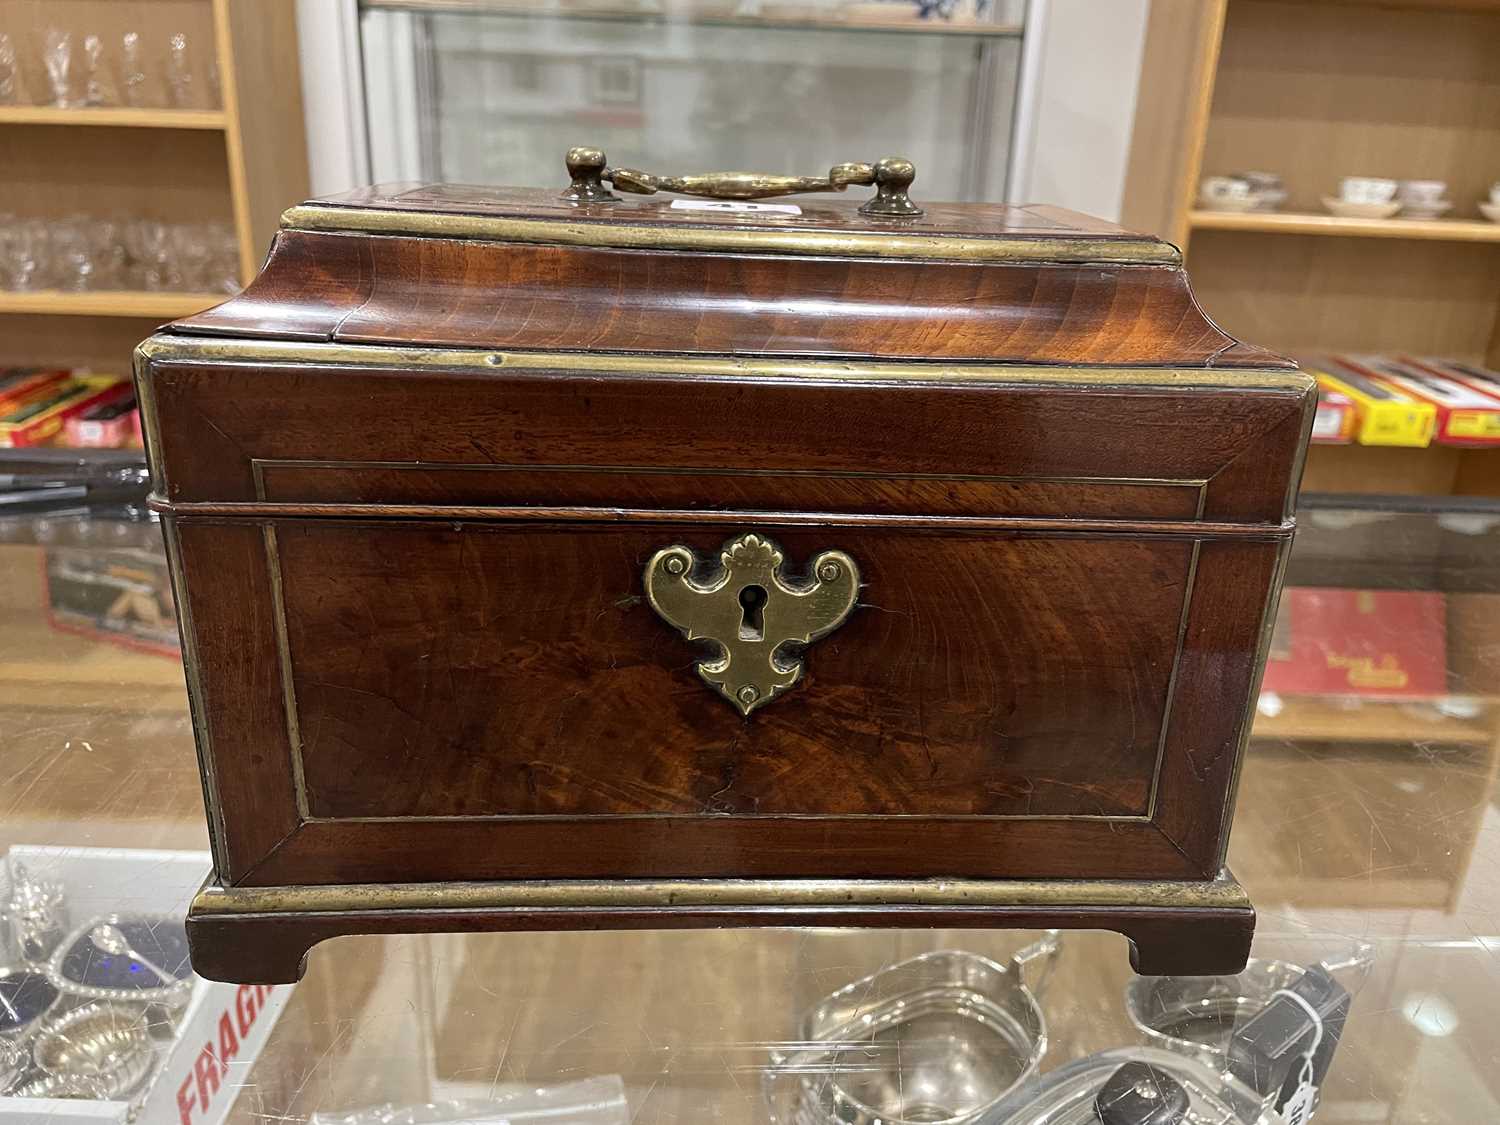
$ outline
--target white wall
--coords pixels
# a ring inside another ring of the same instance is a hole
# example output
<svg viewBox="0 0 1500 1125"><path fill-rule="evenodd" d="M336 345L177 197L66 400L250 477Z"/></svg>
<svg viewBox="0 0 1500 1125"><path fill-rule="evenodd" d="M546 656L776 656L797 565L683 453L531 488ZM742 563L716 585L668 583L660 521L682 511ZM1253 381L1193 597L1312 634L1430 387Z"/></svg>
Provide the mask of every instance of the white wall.
<svg viewBox="0 0 1500 1125"><path fill-rule="evenodd" d="M1034 0L1028 12L1028 43L1023 69L1023 111L1029 119L1018 122L1019 168L1012 180L1011 196L1018 201L1056 204L1117 222L1120 214L1148 12L1150 0Z"/></svg>
<svg viewBox="0 0 1500 1125"><path fill-rule="evenodd" d="M369 155L367 151L356 5L355 0L297 0L298 37L311 192L314 197L341 192L369 183Z"/></svg>

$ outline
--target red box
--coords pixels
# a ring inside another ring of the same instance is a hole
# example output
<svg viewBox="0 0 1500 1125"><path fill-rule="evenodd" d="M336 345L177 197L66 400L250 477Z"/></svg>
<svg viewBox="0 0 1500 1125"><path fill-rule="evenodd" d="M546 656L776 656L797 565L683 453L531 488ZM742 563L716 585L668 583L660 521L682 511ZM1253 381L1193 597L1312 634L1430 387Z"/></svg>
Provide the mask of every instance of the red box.
<svg viewBox="0 0 1500 1125"><path fill-rule="evenodd" d="M129 444L134 440L137 428L132 416L137 412L133 387L127 383L121 383L118 387L86 410L69 417L64 425L65 445L75 448L119 448Z"/></svg>
<svg viewBox="0 0 1500 1125"><path fill-rule="evenodd" d="M1289 587L1284 591L1261 690L1289 694L1315 694L1429 698L1447 694L1446 629L1446 601L1443 593L1308 587Z"/></svg>
<svg viewBox="0 0 1500 1125"><path fill-rule="evenodd" d="M1320 379L1317 407L1310 437L1311 442L1322 444L1347 444L1352 442L1357 421L1354 402L1341 392L1325 384Z"/></svg>

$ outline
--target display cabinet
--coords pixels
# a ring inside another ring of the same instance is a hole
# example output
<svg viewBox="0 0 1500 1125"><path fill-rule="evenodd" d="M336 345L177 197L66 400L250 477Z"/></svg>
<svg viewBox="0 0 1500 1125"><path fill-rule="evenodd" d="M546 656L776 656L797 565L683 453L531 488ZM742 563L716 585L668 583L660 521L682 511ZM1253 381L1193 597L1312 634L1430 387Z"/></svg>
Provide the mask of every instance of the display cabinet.
<svg viewBox="0 0 1500 1125"><path fill-rule="evenodd" d="M625 162L683 169L752 168L793 173L822 169L834 162L901 154L922 169L920 190L935 200L1005 199L1025 27L1023 0L885 0L791 4L744 0L593 0L583 3L362 0L359 31L373 182L420 180L474 183L523 183L554 164L559 145L594 144Z"/></svg>
<svg viewBox="0 0 1500 1125"><path fill-rule="evenodd" d="M1500 210L1489 199L1500 173L1500 90L1493 61L1500 46L1500 6L1485 0L1212 0L1161 0L1153 5L1142 72L1124 211L1125 224L1154 232L1183 247L1201 303L1226 329L1298 357L1329 353L1405 353L1500 365L1500 308L1495 281L1500 255ZM1360 444L1317 446L1309 455L1305 487L1311 490L1374 493L1500 495L1500 455L1491 448L1462 448L1436 440L1422 449ZM1321 199L1337 194L1343 176L1443 182L1450 208L1436 218L1359 218L1330 215ZM1279 175L1287 196L1275 210L1215 211L1199 198L1202 179L1253 170Z"/></svg>
<svg viewBox="0 0 1500 1125"><path fill-rule="evenodd" d="M1035 1000L1047 1034L1032 1075L1040 1083L1098 1050L1146 1046L1121 937L1100 932L1067 932L1053 951L1039 933L922 930L731 930L348 937L319 946L259 1046L203 1036L201 1075L178 1087L189 1120L344 1122L353 1112L420 1104L470 1101L469 1116L524 1110L584 1122L770 1121L791 1062L814 1074L895 1076L897 1094L857 1083L856 1095L907 1113L921 1090L961 1074L991 1093L1026 1073L1036 1040L1024 1019L998 1034L950 1018L846 1036L833 1061L806 1056L809 1014L856 981L874 998L902 992L910 959L942 949L1001 966L1023 952L1020 981ZM1306 966L1323 960L1371 963L1334 972L1353 998L1322 1087L1313 1122L1485 1121L1500 1115L1492 1014L1500 998L1500 895L1490 861L1500 844L1495 770L1500 737L1500 513L1486 501L1393 501L1362 508L1314 496L1305 502L1288 570L1290 618L1281 622L1243 776L1229 862L1261 908L1254 956ZM78 912L106 898L138 910L163 877L119 878L119 849L203 850L206 841L189 716L177 658L147 642L160 622L144 598L162 574L156 526L105 512L37 514L0 520L0 715L8 732L0 849L27 858L39 847L64 847ZM1295 655L1310 643L1347 668L1385 670L1381 682L1318 687ZM1003 977L970 981L986 1003L1019 1013L1025 1004ZM0 1098L0 1117L34 1108Z"/></svg>

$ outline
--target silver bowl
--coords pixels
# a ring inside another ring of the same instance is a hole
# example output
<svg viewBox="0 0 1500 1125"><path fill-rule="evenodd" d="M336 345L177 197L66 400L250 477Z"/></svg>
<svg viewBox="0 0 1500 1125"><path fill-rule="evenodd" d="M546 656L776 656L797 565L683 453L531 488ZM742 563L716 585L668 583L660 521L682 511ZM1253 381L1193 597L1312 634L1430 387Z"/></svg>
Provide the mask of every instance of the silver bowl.
<svg viewBox="0 0 1500 1125"><path fill-rule="evenodd" d="M773 1120L798 1125L958 1125L973 1121L1035 1071L1047 1048L1046 1024L1038 1002L1022 977L1022 965L1039 956L1056 957L1057 935L1051 934L1003 965L972 953L940 950L900 962L838 990L810 1011L799 1025L799 1043L773 1054L764 1087Z"/></svg>
<svg viewBox="0 0 1500 1125"><path fill-rule="evenodd" d="M128 1095L140 1085L152 1069L154 1053L144 1012L140 1007L97 1001L72 1010L52 1020L34 1041L32 1055L42 1072L100 1092L86 1095L111 1099Z"/></svg>
<svg viewBox="0 0 1500 1125"><path fill-rule="evenodd" d="M146 977L157 982L145 987L118 987L85 983L69 976L70 955L81 942L92 942L91 932L102 924L116 927L139 923L180 927L181 919L171 916L144 914L109 914L90 918L71 931L55 949L46 966L46 971L52 982L64 994L84 1000L137 1004L157 1003L171 1011L184 1007L192 996L192 974L165 982L156 977L155 968L172 977L174 966L156 966L146 969ZM105 955L94 947L83 960L86 965L102 965ZM136 962L134 957L120 955L130 962Z"/></svg>

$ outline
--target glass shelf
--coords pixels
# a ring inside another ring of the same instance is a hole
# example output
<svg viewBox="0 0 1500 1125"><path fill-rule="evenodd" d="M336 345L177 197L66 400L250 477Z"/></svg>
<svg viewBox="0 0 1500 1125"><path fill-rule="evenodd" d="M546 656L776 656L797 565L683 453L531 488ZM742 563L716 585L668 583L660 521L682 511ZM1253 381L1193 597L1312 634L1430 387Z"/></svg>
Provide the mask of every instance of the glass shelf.
<svg viewBox="0 0 1500 1125"><path fill-rule="evenodd" d="M1244 768L1229 862L1260 909L1255 954L1309 963L1372 943L1376 961L1359 987L1315 1122L1500 1121L1494 1013L1500 1005L1500 788L1500 510L1468 503L1459 512L1332 508L1325 497L1304 514L1288 572L1292 586L1441 596L1443 630L1422 639L1394 619L1364 635L1440 665L1447 690L1436 695L1282 692L1259 716ZM343 939L317 947L257 1060L236 1059L225 1086L238 1095L229 1121L321 1122L369 1105L489 1096L603 1076L624 1096L623 1121L766 1122L762 1083L771 1049L796 1041L798 1017L827 993L895 961L930 949L960 949L1003 959L1037 935L1001 932L788 930L462 935ZM75 514L0 518L0 713L6 732L0 851L17 845L206 850L200 789L180 663L160 637L171 634L159 533L151 522ZM1040 997L1050 1032L1043 1073L1091 1051L1138 1042L1121 1001L1130 974L1124 941L1111 933L1068 933ZM152 607L87 596L86 573L162 583Z"/></svg>

